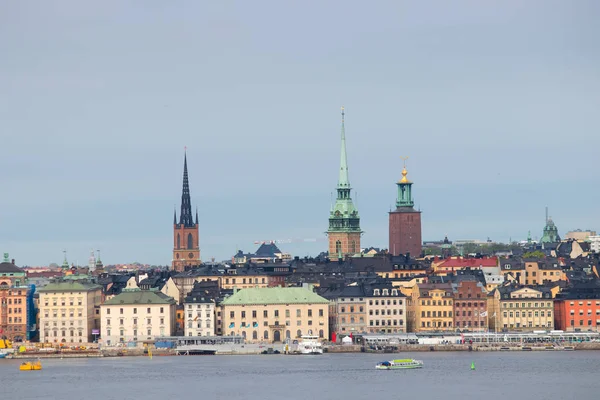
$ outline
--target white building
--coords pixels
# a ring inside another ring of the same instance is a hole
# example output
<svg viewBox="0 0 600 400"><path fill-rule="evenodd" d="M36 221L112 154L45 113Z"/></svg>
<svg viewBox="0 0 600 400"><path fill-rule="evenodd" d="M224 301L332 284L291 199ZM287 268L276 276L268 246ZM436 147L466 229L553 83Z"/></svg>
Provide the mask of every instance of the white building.
<svg viewBox="0 0 600 400"><path fill-rule="evenodd" d="M70 281L59 281L51 282L39 290L39 298L40 342L57 343L86 343L94 341L93 330L99 329L99 321L95 308L101 304L101 287L90 283L86 280L72 280Z"/></svg>
<svg viewBox="0 0 600 400"><path fill-rule="evenodd" d="M591 252L600 253L600 236L596 235L597 236L589 236L589 239L591 243L590 248Z"/></svg>
<svg viewBox="0 0 600 400"><path fill-rule="evenodd" d="M173 335L175 331L176 317L176 303L174 299L156 290L124 289L122 293L105 302L100 308L101 328L102 343L107 346L113 346L119 343L136 343L161 337Z"/></svg>
<svg viewBox="0 0 600 400"><path fill-rule="evenodd" d="M184 299L185 324L184 331L185 336L215 336L215 301L208 297L197 295L192 292Z"/></svg>

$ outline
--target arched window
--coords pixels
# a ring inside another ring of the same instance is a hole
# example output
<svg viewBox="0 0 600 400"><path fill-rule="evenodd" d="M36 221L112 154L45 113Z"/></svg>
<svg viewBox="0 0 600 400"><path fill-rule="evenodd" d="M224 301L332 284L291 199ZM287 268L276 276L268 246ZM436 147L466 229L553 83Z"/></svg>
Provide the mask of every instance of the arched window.
<svg viewBox="0 0 600 400"><path fill-rule="evenodd" d="M269 335L268 331L266 330L265 329L263 336L264 339L268 339Z"/></svg>
<svg viewBox="0 0 600 400"><path fill-rule="evenodd" d="M181 247L181 238L179 232L177 235L177 249L180 249Z"/></svg>
<svg viewBox="0 0 600 400"><path fill-rule="evenodd" d="M302 334L301 330L297 330L297 332L296 337L298 338L302 336Z"/></svg>
<svg viewBox="0 0 600 400"><path fill-rule="evenodd" d="M337 241L336 242L336 254L340 254L342 250L341 241L339 240Z"/></svg>
<svg viewBox="0 0 600 400"><path fill-rule="evenodd" d="M258 336L258 335L257 331L253 331L252 338L253 340L257 340Z"/></svg>
<svg viewBox="0 0 600 400"><path fill-rule="evenodd" d="M323 338L324 336L324 332L321 328L321 330L319 330L319 338Z"/></svg>
<svg viewBox="0 0 600 400"><path fill-rule="evenodd" d="M287 330L286 333L286 338L289 339L291 338L291 334L290 330Z"/></svg>
<svg viewBox="0 0 600 400"><path fill-rule="evenodd" d="M352 253L356 253L356 245L355 241L351 241L350 248L350 252Z"/></svg>
<svg viewBox="0 0 600 400"><path fill-rule="evenodd" d="M188 235L187 246L188 249L193 249L193 236L190 232Z"/></svg>
<svg viewBox="0 0 600 400"><path fill-rule="evenodd" d="M242 331L242 335L245 340L246 338L246 331Z"/></svg>

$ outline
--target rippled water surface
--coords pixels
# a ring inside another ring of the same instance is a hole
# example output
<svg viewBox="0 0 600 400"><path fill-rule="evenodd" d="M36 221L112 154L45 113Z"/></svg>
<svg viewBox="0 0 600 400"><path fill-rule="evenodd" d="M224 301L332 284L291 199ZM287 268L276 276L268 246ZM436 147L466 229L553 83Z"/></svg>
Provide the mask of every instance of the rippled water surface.
<svg viewBox="0 0 600 400"><path fill-rule="evenodd" d="M43 371L18 371L19 360L0 360L0 391L2 399L84 399L88 400L135 399L227 399L264 400L369 399L483 399L487 400L548 399L600 399L600 351L575 351L569 352L417 353L396 355L350 354L327 354L320 356L215 356L143 357L91 359L55 359L43 360ZM424 360L425 367L420 370L379 371L374 369L376 363L389 358L411 357ZM472 360L476 365L476 371L469 370Z"/></svg>

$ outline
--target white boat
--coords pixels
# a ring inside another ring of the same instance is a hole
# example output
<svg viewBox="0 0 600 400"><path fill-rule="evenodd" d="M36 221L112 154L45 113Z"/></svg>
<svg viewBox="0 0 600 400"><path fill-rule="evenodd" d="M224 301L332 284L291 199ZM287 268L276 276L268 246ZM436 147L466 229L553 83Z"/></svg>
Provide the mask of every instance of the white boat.
<svg viewBox="0 0 600 400"><path fill-rule="evenodd" d="M323 350L322 345L319 341L319 336L305 335L300 337L303 340L298 343L298 352L301 354L323 354Z"/></svg>
<svg viewBox="0 0 600 400"><path fill-rule="evenodd" d="M405 369L414 369L423 367L423 361L419 360L409 359L400 359L396 360L388 361L381 362L376 365L376 369L386 370Z"/></svg>

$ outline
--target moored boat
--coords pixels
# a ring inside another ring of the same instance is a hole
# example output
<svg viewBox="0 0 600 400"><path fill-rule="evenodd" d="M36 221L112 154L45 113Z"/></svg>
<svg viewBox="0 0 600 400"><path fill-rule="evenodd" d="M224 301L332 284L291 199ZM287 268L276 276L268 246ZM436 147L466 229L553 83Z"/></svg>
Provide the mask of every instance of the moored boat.
<svg viewBox="0 0 600 400"><path fill-rule="evenodd" d="M399 360L394 360L381 362L376 365L376 369L386 370L405 369L414 369L423 367L423 361L419 360L409 359L397 359Z"/></svg>
<svg viewBox="0 0 600 400"><path fill-rule="evenodd" d="M323 350L322 345L319 341L319 336L305 335L301 337L302 341L298 343L298 352L302 354L323 354Z"/></svg>

